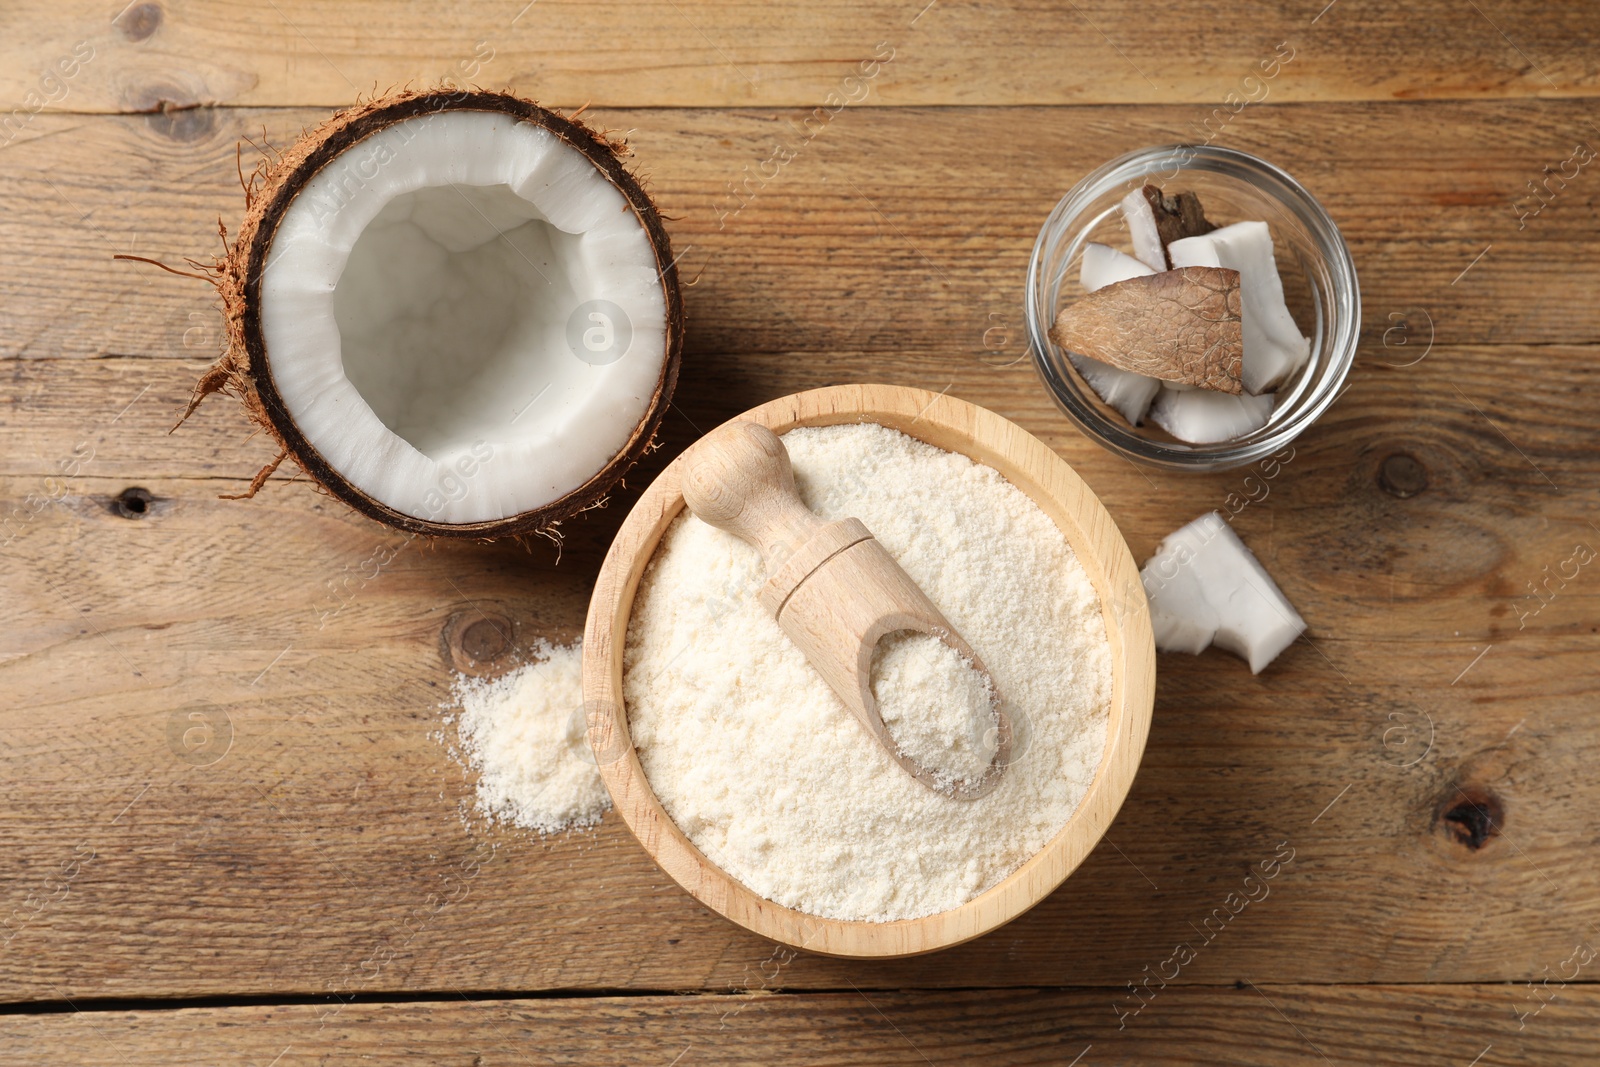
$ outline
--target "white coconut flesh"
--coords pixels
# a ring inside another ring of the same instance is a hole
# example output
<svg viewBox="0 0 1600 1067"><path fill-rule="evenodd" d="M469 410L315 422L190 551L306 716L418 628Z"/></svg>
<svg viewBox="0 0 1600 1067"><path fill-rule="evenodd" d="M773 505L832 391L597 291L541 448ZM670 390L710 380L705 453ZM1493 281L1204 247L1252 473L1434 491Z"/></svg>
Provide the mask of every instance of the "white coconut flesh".
<svg viewBox="0 0 1600 1067"><path fill-rule="evenodd" d="M1310 341L1301 333L1286 304L1269 226L1263 221L1243 221L1204 234L1174 241L1166 250L1175 268L1194 266L1223 267L1239 271L1242 306L1242 354L1241 373L1244 391L1258 395L1282 385L1309 359Z"/></svg>
<svg viewBox="0 0 1600 1067"><path fill-rule="evenodd" d="M1070 361L1100 398L1123 415L1132 426L1141 424L1162 383L1157 379L1108 365L1088 357L1069 352ZM1085 246L1081 259L1080 283L1085 292L1093 292L1108 285L1135 277L1152 275L1157 272L1140 260L1105 245L1091 242Z"/></svg>
<svg viewBox="0 0 1600 1067"><path fill-rule="evenodd" d="M1245 659L1257 674L1305 631L1307 625L1264 568L1217 512L1209 512L1166 537L1140 571L1149 600L1156 647L1161 651L1197 654L1213 644Z"/></svg>
<svg viewBox="0 0 1600 1067"><path fill-rule="evenodd" d="M401 121L363 140L318 172L287 208L275 233L262 276L260 319L273 382L293 422L332 469L362 492L400 513L439 523L462 524L504 519L548 505L584 484L622 450L649 409L666 353L667 312L656 257L643 223L623 195L586 156L541 127L490 111L448 111Z"/></svg>

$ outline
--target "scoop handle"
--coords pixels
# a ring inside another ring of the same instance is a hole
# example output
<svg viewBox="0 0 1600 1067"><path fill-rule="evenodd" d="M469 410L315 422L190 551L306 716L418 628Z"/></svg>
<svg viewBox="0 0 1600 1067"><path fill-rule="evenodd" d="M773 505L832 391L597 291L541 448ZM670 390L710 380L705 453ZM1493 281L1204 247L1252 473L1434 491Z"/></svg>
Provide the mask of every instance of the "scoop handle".
<svg viewBox="0 0 1600 1067"><path fill-rule="evenodd" d="M987 668L918 586L858 519L827 522L808 509L797 493L790 458L782 441L766 426L739 419L712 431L682 456L681 488L686 505L700 520L733 533L761 551L769 576L758 598L842 702L903 768L936 793L973 800L993 790L1011 757L1011 725L997 698L993 711L1000 740L988 771L976 781L948 784L900 750L883 721L870 685L871 658L878 641L889 632L906 629L934 635L958 652L986 677Z"/></svg>
<svg viewBox="0 0 1600 1067"><path fill-rule="evenodd" d="M685 452L681 486L686 505L701 520L734 534L760 550L769 574L775 573L788 556L828 524L804 505L797 492L790 458L780 438L765 426L739 419L713 431Z"/></svg>

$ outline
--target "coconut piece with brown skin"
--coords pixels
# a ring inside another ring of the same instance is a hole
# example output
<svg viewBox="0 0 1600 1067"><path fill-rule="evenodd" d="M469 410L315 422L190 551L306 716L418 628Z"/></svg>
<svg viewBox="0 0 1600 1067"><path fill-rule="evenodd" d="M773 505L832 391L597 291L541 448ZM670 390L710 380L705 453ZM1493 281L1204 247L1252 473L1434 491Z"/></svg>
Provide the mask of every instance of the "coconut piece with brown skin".
<svg viewBox="0 0 1600 1067"><path fill-rule="evenodd" d="M288 457L335 497L389 526L428 535L485 538L550 532L561 521L604 502L606 494L651 446L677 379L684 311L669 242L651 198L620 162L627 147L578 122L506 93L406 91L343 110L258 169L246 185L247 213L233 245L210 272L224 303L228 348L197 385L184 417L210 392L230 391L280 444L281 454L251 483L248 496Z"/></svg>
<svg viewBox="0 0 1600 1067"><path fill-rule="evenodd" d="M1242 324L1238 272L1221 268L1188 268L1130 278L1102 287L1061 310L1048 335L1064 349L1136 374L1230 394L1241 393Z"/></svg>
<svg viewBox="0 0 1600 1067"><path fill-rule="evenodd" d="M1173 241L1208 233L1218 228L1205 217L1197 195L1188 190L1169 197L1153 184L1146 184L1127 193L1120 203L1120 209L1137 259L1156 271L1167 270L1179 265L1173 262L1166 250Z"/></svg>
<svg viewBox="0 0 1600 1067"><path fill-rule="evenodd" d="M1150 207L1163 252L1175 241L1212 232L1218 228L1205 217L1198 196L1193 191L1185 191L1169 196L1152 184L1145 184L1140 191ZM1166 253L1166 267L1176 266Z"/></svg>

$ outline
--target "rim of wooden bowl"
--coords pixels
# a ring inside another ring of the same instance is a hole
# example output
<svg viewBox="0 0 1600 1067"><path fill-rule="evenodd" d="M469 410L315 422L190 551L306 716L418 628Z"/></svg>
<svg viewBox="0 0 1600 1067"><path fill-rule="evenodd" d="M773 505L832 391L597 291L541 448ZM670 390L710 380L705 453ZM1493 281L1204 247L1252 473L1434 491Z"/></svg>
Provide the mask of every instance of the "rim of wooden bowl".
<svg viewBox="0 0 1600 1067"><path fill-rule="evenodd" d="M1094 848L1117 813L1134 780L1148 736L1154 697L1154 647L1147 601L1132 554L1105 507L1071 467L1046 445L1009 420L969 402L919 389L881 385L843 385L797 393L763 404L737 417L762 423L780 434L794 427L875 421L994 468L1041 507L1062 532L1084 566L1100 598L1113 658L1113 691L1104 752L1089 789L1064 827L1038 852L994 886L960 907L921 918L883 922L836 920L792 910L760 896L705 856L670 818L647 780L631 740L622 695L622 659L629 615L641 576L668 525L684 508L679 482L680 460L672 462L634 505L606 556L589 607L583 649L583 683L590 741L603 779L624 822L653 860L697 900L726 918L766 938L812 953L850 958L897 958L951 947L991 931L1021 915L1054 891Z"/></svg>

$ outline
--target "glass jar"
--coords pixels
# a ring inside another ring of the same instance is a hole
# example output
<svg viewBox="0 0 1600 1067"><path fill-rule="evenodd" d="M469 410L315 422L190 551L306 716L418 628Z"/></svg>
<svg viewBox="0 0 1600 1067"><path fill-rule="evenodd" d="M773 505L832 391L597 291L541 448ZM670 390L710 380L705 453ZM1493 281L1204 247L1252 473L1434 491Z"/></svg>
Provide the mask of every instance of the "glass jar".
<svg viewBox="0 0 1600 1067"><path fill-rule="evenodd" d="M1042 227L1030 261L1026 293L1026 317L1032 351L1039 374L1061 408L1092 440L1132 461L1170 470L1218 471L1250 464L1287 446L1333 404L1353 363L1360 329L1360 297L1354 265L1340 232L1321 205L1287 173L1245 152L1213 146L1170 145L1139 150L1110 161L1086 176L1061 199ZM1288 308L1311 343L1308 362L1277 389L1277 401L1266 424L1252 433L1213 444L1183 444L1152 425L1134 427L1096 395L1047 333L1061 308L1085 295L1077 276L1083 246L1094 240L1126 251L1131 245L1118 205L1130 191L1152 183L1170 194L1194 191L1210 220L1218 225L1258 219L1268 223Z"/></svg>

